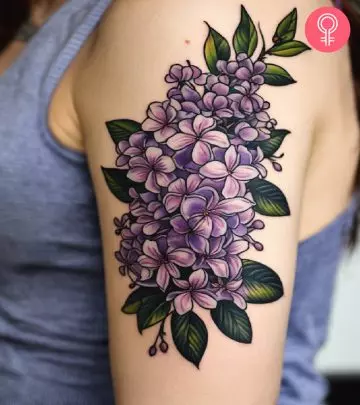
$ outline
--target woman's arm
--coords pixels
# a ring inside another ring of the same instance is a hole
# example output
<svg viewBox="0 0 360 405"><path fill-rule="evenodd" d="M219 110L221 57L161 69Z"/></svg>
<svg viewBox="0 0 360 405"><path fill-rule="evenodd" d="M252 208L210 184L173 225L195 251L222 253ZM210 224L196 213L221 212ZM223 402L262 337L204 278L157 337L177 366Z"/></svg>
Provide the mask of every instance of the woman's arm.
<svg viewBox="0 0 360 405"><path fill-rule="evenodd" d="M112 6L99 29L87 69L79 81L78 105L86 138L87 151L98 201L103 239L108 301L112 369L118 403L126 405L275 404L279 389L283 350L293 285L302 184L313 126L311 86L308 76L312 58L303 36L304 19L309 10L299 3L247 1L241 6L237 1L184 1L179 3L155 0L151 1L119 1Z"/></svg>

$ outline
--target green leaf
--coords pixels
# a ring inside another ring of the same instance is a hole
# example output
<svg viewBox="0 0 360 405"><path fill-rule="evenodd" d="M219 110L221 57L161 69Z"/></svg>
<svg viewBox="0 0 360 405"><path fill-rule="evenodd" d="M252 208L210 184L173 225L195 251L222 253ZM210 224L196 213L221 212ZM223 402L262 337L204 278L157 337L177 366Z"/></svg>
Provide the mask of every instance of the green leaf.
<svg viewBox="0 0 360 405"><path fill-rule="evenodd" d="M170 302L166 301L166 294L158 290L154 294L146 297L142 298L140 306L137 313L137 319L138 329L140 333L145 329L150 327L160 322L165 319L169 312L171 308Z"/></svg>
<svg viewBox="0 0 360 405"><path fill-rule="evenodd" d="M102 167L102 171L107 184L110 190L115 197L122 202L126 203L130 203L133 199L130 197L129 192L130 188L134 188L139 194L146 191L144 184L131 181L127 176L128 171L111 168L106 168Z"/></svg>
<svg viewBox="0 0 360 405"><path fill-rule="evenodd" d="M271 132L270 139L265 140L251 143L251 146L260 147L264 154L264 157L267 158L272 157L277 150L279 149L282 144L282 143L286 136L290 133L288 130L284 130L280 129L281 130L274 130Z"/></svg>
<svg viewBox="0 0 360 405"><path fill-rule="evenodd" d="M139 287L130 294L122 308L122 312L126 314L133 314L137 313L142 303L143 298L154 295L156 295L159 291L158 289L145 287Z"/></svg>
<svg viewBox="0 0 360 405"><path fill-rule="evenodd" d="M303 52L312 49L309 47L304 43L300 41L296 41L294 40L292 41L286 42L278 44L276 44L266 53L273 55L284 57L290 57L295 56L302 53Z"/></svg>
<svg viewBox="0 0 360 405"><path fill-rule="evenodd" d="M286 198L282 192L278 187L266 180L262 179L254 179L248 183L248 187L251 193L256 204L253 209L260 214L267 216L272 216L276 217L281 216L286 216L290 215L290 210Z"/></svg>
<svg viewBox="0 0 360 405"><path fill-rule="evenodd" d="M119 119L106 122L107 129L111 136L114 143L117 144L123 140L128 140L130 135L141 130L141 124L135 121L126 119Z"/></svg>
<svg viewBox="0 0 360 405"><path fill-rule="evenodd" d="M242 288L243 294L247 302L253 304L261 304L270 303L276 301L282 297L284 293L283 286L279 276L271 269L263 264L249 260L243 260L243 269L242 273L243 281Z"/></svg>
<svg viewBox="0 0 360 405"><path fill-rule="evenodd" d="M244 6L241 6L241 20L235 32L233 39L233 44L236 54L245 53L249 56L252 56L256 49L258 44L258 36L256 28L253 21L246 10Z"/></svg>
<svg viewBox="0 0 360 405"><path fill-rule="evenodd" d="M209 33L204 45L204 56L208 67L210 72L214 74L218 74L219 72L216 66L217 60L229 60L230 56L230 46L227 40L220 34L215 30L207 23L209 29Z"/></svg>
<svg viewBox="0 0 360 405"><path fill-rule="evenodd" d="M289 41L293 40L295 36L297 28L297 10L295 7L278 25L275 33L273 38L273 42L275 43Z"/></svg>
<svg viewBox="0 0 360 405"><path fill-rule="evenodd" d="M277 65L273 64L267 64L265 72L263 74L265 80L265 84L271 85L274 86L284 86L292 84L296 82L287 71L283 68Z"/></svg>
<svg viewBox="0 0 360 405"><path fill-rule="evenodd" d="M177 349L182 356L193 364L198 368L207 346L208 338L208 333L205 325L201 318L193 312L189 312L183 315L179 315L174 311L171 321L171 328L173 340Z"/></svg>
<svg viewBox="0 0 360 405"><path fill-rule="evenodd" d="M242 343L246 343L248 344L252 342L252 329L250 321L248 316L246 312L238 307L231 301L219 301L216 308L211 311L211 315L214 322L221 332L228 337L233 340Z"/></svg>

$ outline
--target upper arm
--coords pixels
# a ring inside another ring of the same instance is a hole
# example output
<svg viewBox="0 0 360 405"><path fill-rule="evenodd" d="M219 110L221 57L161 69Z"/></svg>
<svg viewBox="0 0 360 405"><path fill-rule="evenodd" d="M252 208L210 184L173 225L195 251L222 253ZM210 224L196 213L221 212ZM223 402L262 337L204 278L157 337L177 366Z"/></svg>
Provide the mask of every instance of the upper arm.
<svg viewBox="0 0 360 405"><path fill-rule="evenodd" d="M205 1L176 3L157 0L150 2L120 2L114 5L100 29L98 48L91 59L92 64L82 77L79 103L90 165L98 201L104 249L108 302L112 369L119 403L129 405L156 404L161 405L237 403L265 405L275 403L281 375L282 356L293 285L301 193L312 128L305 71L311 57L309 51L289 59L268 55L264 62L283 66L298 82L284 87L263 85L265 64L257 60L262 46L260 31L244 15L235 40L235 48L251 54L251 60L242 55L236 61L231 37L239 22L239 4L233 0L225 2ZM248 1L243 4L255 22L260 21L268 49L273 45L272 38L277 25L293 8L283 0L278 7L258 1ZM291 82L284 72L275 78L268 67L266 81ZM283 24L284 41L292 39L291 24ZM298 25L304 26L304 12L300 9ZM221 58L234 62L215 64ZM303 42L301 31L294 38ZM203 19L216 31L209 31ZM218 70L222 68L224 75L219 79Z"/></svg>

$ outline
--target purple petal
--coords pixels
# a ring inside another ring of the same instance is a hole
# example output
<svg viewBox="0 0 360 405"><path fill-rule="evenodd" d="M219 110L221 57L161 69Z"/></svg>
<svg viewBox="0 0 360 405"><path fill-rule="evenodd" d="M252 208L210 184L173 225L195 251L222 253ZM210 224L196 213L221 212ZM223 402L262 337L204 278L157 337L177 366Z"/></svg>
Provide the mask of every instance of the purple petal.
<svg viewBox="0 0 360 405"><path fill-rule="evenodd" d="M186 186L189 193L191 193L195 191L198 187L200 184L202 180L200 176L197 174L192 174L187 178L186 182Z"/></svg>
<svg viewBox="0 0 360 405"><path fill-rule="evenodd" d="M258 177L259 173L257 169L251 166L244 165L240 165L242 166L239 166L233 171L232 176L236 179L240 181L247 181L255 178Z"/></svg>
<svg viewBox="0 0 360 405"><path fill-rule="evenodd" d="M169 275L175 278L179 278L180 276L180 272L178 268L175 264L171 263L168 263L164 264Z"/></svg>
<svg viewBox="0 0 360 405"><path fill-rule="evenodd" d="M245 300L239 293L233 292L231 293L233 300L233 301L239 308L243 310L246 309L247 305Z"/></svg>
<svg viewBox="0 0 360 405"><path fill-rule="evenodd" d="M142 167L149 168L149 163L142 157L138 156L136 157L132 157L129 162L129 166L132 167Z"/></svg>
<svg viewBox="0 0 360 405"><path fill-rule="evenodd" d="M149 118L147 118L142 124L142 128L145 132L146 131L152 132L157 131L163 127L163 124L159 122Z"/></svg>
<svg viewBox="0 0 360 405"><path fill-rule="evenodd" d="M162 259L162 256L160 252L158 247L157 242L153 241L146 240L143 245L143 250L144 254L158 261Z"/></svg>
<svg viewBox="0 0 360 405"><path fill-rule="evenodd" d="M150 191L155 193L159 193L160 192L160 188L156 180L156 175L154 171L150 172L145 183L145 185L146 189Z"/></svg>
<svg viewBox="0 0 360 405"><path fill-rule="evenodd" d="M211 236L213 229L213 223L212 219L208 216L204 216L206 217L202 217L199 221L196 217L195 219L190 219L189 222L190 225L196 233L197 234L204 237L204 238L208 238Z"/></svg>
<svg viewBox="0 0 360 405"><path fill-rule="evenodd" d="M155 269L159 267L160 264L159 261L147 256L143 255L139 257L138 262L142 267L147 267Z"/></svg>
<svg viewBox="0 0 360 405"><path fill-rule="evenodd" d="M189 267L193 265L196 259L195 255L191 250L187 249L177 249L168 254L168 258L170 262L177 264L178 266L185 267Z"/></svg>
<svg viewBox="0 0 360 405"><path fill-rule="evenodd" d="M197 115L194 120L193 123L194 132L199 135L205 130L214 128L216 124L214 119L212 118L207 118L201 115Z"/></svg>
<svg viewBox="0 0 360 405"><path fill-rule="evenodd" d="M231 243L227 250L230 255L236 255L242 253L247 250L248 250L249 246L248 242L243 240L238 240Z"/></svg>
<svg viewBox="0 0 360 405"><path fill-rule="evenodd" d="M150 236L150 235L154 235L159 230L161 226L161 222L157 221L155 221L145 224L143 230L144 234Z"/></svg>
<svg viewBox="0 0 360 405"><path fill-rule="evenodd" d="M185 289L189 289L190 286L188 281L186 280L173 279L173 283L178 287L185 290Z"/></svg>
<svg viewBox="0 0 360 405"><path fill-rule="evenodd" d="M224 260L218 259L208 259L207 262L210 267L213 271L216 276L225 278L224 277L228 278L229 276L229 269L228 265Z"/></svg>
<svg viewBox="0 0 360 405"><path fill-rule="evenodd" d="M163 155L163 151L159 148L155 147L149 147L148 149L147 147L145 154L146 158L150 165L154 165L160 157L161 156ZM135 157L134 159L136 159Z"/></svg>
<svg viewBox="0 0 360 405"><path fill-rule="evenodd" d="M206 199L200 196L187 196L189 197L185 197L181 205L181 212L183 216L186 220L195 215L204 212L205 209L207 204Z"/></svg>
<svg viewBox="0 0 360 405"><path fill-rule="evenodd" d="M193 128L192 125L193 122L192 119L188 119L180 121L179 126L179 128L182 133L190 135L195 136L195 133Z"/></svg>
<svg viewBox="0 0 360 405"><path fill-rule="evenodd" d="M162 264L157 272L156 279L156 281L161 290L165 291L168 285L170 280L170 276L164 264Z"/></svg>
<svg viewBox="0 0 360 405"><path fill-rule="evenodd" d="M189 228L188 224L184 219L182 216L178 215L179 216L176 216L170 220L170 223L173 228L177 233L184 234L188 233L190 228Z"/></svg>
<svg viewBox="0 0 360 405"><path fill-rule="evenodd" d="M227 224L225 220L222 217L214 215L210 218L212 218L212 227L211 236L216 237L224 236L227 230Z"/></svg>
<svg viewBox="0 0 360 405"><path fill-rule="evenodd" d="M226 178L224 188L223 187L222 193L225 198L232 198L236 197L239 193L240 189L239 184L239 182L230 175Z"/></svg>
<svg viewBox="0 0 360 405"><path fill-rule="evenodd" d="M217 94L217 95L221 95L226 96L229 92L229 87L227 85L220 83L216 83L216 84L212 86L211 90Z"/></svg>
<svg viewBox="0 0 360 405"><path fill-rule="evenodd" d="M221 162L217 161L214 161L207 163L202 167L201 167L199 172L202 176L215 179L221 179L227 176L228 175L228 171L226 166Z"/></svg>
<svg viewBox="0 0 360 405"><path fill-rule="evenodd" d="M217 131L213 130L215 131L210 131L205 133L202 137L202 140L213 145L223 148L229 147L230 143L227 137L223 132Z"/></svg>
<svg viewBox="0 0 360 405"><path fill-rule="evenodd" d="M170 173L171 174L158 172L156 174L156 181L158 185L162 187L166 187L176 178L174 174Z"/></svg>
<svg viewBox="0 0 360 405"><path fill-rule="evenodd" d="M216 96L214 100L214 109L218 110L221 109L226 108L228 105L228 101L226 97L224 96Z"/></svg>
<svg viewBox="0 0 360 405"><path fill-rule="evenodd" d="M200 292L196 291L192 292L192 296L194 300L197 304L203 308L208 309L212 309L216 307L217 306L217 302L215 298L208 293L208 292L204 290L205 291Z"/></svg>
<svg viewBox="0 0 360 405"><path fill-rule="evenodd" d="M181 195L184 195L186 192L186 183L184 179L180 178L176 180L169 185L168 190L171 193L177 193Z"/></svg>
<svg viewBox="0 0 360 405"><path fill-rule="evenodd" d="M156 162L155 166L155 170L164 173L169 173L173 172L176 168L174 163L172 159L170 157L166 156L160 156Z"/></svg>
<svg viewBox="0 0 360 405"><path fill-rule="evenodd" d="M150 168L142 167L134 167L136 168L132 168L128 171L127 176L132 181L141 183L145 182L148 176L150 170L148 169Z"/></svg>
<svg viewBox="0 0 360 405"><path fill-rule="evenodd" d="M202 165L209 161L211 157L211 150L208 144L199 140L200 141L197 141L194 147L192 154L193 161L197 164Z"/></svg>
<svg viewBox="0 0 360 405"><path fill-rule="evenodd" d="M190 248L196 252L197 253L203 254L206 250L208 247L208 242L206 238L200 235L194 234L192 234L188 236L188 241Z"/></svg>
<svg viewBox="0 0 360 405"><path fill-rule="evenodd" d="M172 213L176 211L179 207L181 203L182 199L182 197L177 194L173 193L169 193L165 195L164 199L164 203L166 210L170 213Z"/></svg>
<svg viewBox="0 0 360 405"><path fill-rule="evenodd" d="M206 109L211 110L213 109L213 103L216 96L216 94L212 92L209 92L205 94L203 98L203 102Z"/></svg>
<svg viewBox="0 0 360 405"><path fill-rule="evenodd" d="M236 166L238 165L238 161L239 159L236 150L234 146L230 146L227 150L225 154L225 162L228 169L231 170Z"/></svg>
<svg viewBox="0 0 360 405"><path fill-rule="evenodd" d="M166 141L177 132L177 130L171 126L165 126L156 131L155 130L154 136L156 141L161 143Z"/></svg>
<svg viewBox="0 0 360 405"><path fill-rule="evenodd" d="M195 90L190 87L191 86L186 85L182 87L181 91L185 100L188 101L194 102L195 103L201 99L201 97L199 93Z"/></svg>
<svg viewBox="0 0 360 405"><path fill-rule="evenodd" d="M228 255L227 257L227 261L229 268L229 274L231 279L235 278L239 273L242 267L242 263L240 258L238 256L232 255Z"/></svg>
<svg viewBox="0 0 360 405"><path fill-rule="evenodd" d="M246 199L241 197L236 197L238 198L234 198L225 200L219 202L216 208L216 212L227 215L233 214L245 211L246 210L253 206L253 203Z"/></svg>
<svg viewBox="0 0 360 405"><path fill-rule="evenodd" d="M193 272L189 277L189 282L190 286L194 289L200 289L206 287L208 283L208 277L207 273L203 270L200 269Z"/></svg>
<svg viewBox="0 0 360 405"><path fill-rule="evenodd" d="M192 310L193 306L192 298L190 292L185 292L187 293L182 293L177 296L174 300L174 307L176 311L179 315L183 315L188 312Z"/></svg>
<svg viewBox="0 0 360 405"><path fill-rule="evenodd" d="M171 137L167 142L167 144L171 149L176 150L180 150L188 146L193 144L196 140L196 138L192 135L188 135L184 133L179 133Z"/></svg>
<svg viewBox="0 0 360 405"><path fill-rule="evenodd" d="M243 67L242 67L237 70L235 75L238 79L243 80L249 80L251 76L250 72L247 68Z"/></svg>
<svg viewBox="0 0 360 405"><path fill-rule="evenodd" d="M152 119L162 123L166 122L166 115L163 107L161 103L159 102L154 102L150 104L147 112L148 116Z"/></svg>
<svg viewBox="0 0 360 405"><path fill-rule="evenodd" d="M235 280L231 281L226 284L226 288L230 291L236 292L234 291L236 291L240 288L243 283L243 280L241 279L239 280Z"/></svg>

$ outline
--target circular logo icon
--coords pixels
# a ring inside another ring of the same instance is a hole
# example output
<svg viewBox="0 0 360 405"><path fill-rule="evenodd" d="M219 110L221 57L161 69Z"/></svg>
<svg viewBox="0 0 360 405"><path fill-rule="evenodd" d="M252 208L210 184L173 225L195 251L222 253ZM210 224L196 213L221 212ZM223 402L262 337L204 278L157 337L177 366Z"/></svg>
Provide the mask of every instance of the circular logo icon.
<svg viewBox="0 0 360 405"><path fill-rule="evenodd" d="M306 22L305 31L308 41L312 47L321 52L335 52L341 49L346 44L349 39L350 33L350 24L348 19L344 13L340 9L333 7L321 7L311 13Z"/></svg>

